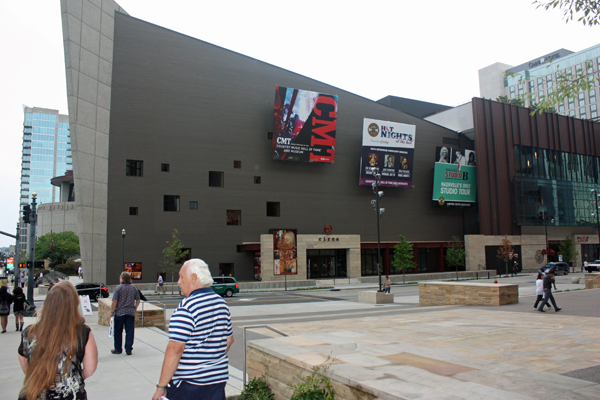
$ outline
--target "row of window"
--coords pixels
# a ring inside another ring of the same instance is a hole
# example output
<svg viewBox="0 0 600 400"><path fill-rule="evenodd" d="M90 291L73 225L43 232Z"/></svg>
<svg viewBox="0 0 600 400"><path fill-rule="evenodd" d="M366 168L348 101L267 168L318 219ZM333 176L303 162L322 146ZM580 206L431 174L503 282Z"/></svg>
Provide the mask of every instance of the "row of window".
<svg viewBox="0 0 600 400"><path fill-rule="evenodd" d="M577 154L525 146L515 145L515 163L516 175L522 177L557 180L561 180L573 182L592 183L598 183L598 171L600 171L600 157Z"/></svg>
<svg viewBox="0 0 600 400"><path fill-rule="evenodd" d="M35 113L25 113L25 120L33 120L31 119L37 120L56 121L56 114Z"/></svg>
<svg viewBox="0 0 600 400"><path fill-rule="evenodd" d="M126 176L143 177L143 160L126 160ZM209 171L209 187L224 187L224 171ZM170 172L170 164L161 163L161 172ZM254 184L261 184L261 176L254 176ZM234 161L234 168L241 168L241 161Z"/></svg>
<svg viewBox="0 0 600 400"><path fill-rule="evenodd" d="M180 212L180 196L176 195L164 195L163 204L163 211L168 212ZM226 210L226 217L227 215L226 224L229 225L241 225L241 220L242 210ZM280 202L266 202L266 217L280 217ZM129 207L129 215L135 216L139 215L139 207ZM189 201L189 210L198 210L198 201Z"/></svg>

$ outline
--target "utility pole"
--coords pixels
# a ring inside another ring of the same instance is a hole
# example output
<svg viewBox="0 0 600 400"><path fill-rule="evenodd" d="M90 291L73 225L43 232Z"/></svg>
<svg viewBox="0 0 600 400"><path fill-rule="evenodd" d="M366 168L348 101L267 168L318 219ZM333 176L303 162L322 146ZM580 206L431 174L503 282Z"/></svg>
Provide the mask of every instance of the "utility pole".
<svg viewBox="0 0 600 400"><path fill-rule="evenodd" d="M377 217L377 241L378 245L377 250L377 268L379 280L379 292L382 292L382 282L380 252L380 245L381 241L380 236L380 221L381 217L385 210L385 209L380 207L379 202L384 193L383 191L379 191L379 187L381 176L377 167L373 167L371 171L376 181L372 183L372 187L373 191L376 195L376 199L371 201L371 203L374 207L376 211Z"/></svg>
<svg viewBox="0 0 600 400"><path fill-rule="evenodd" d="M28 230L29 238L28 259L27 263L29 271L28 278L27 300L30 306L29 310L26 313L27 316L31 316L35 315L36 309L34 302L34 276L35 260L34 262L35 252L36 228L37 222L36 201L37 193L33 192L32 195L32 200L31 207L27 206L24 207L24 213L23 218L25 223L29 223L29 232Z"/></svg>

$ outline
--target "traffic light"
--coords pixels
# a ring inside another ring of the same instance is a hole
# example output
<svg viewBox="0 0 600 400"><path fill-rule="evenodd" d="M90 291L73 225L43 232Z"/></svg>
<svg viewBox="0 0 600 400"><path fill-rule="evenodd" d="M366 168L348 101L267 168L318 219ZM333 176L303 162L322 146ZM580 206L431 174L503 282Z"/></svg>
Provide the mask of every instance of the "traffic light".
<svg viewBox="0 0 600 400"><path fill-rule="evenodd" d="M39 261L35 261L35 269L43 269L45 268L44 264L45 265L43 260L37 260Z"/></svg>
<svg viewBox="0 0 600 400"><path fill-rule="evenodd" d="M30 222L30 217L31 209L30 205L25 205L23 208L23 222L29 224Z"/></svg>
<svg viewBox="0 0 600 400"><path fill-rule="evenodd" d="M31 261L27 261L26 264L27 269L31 269L33 266L33 262Z"/></svg>

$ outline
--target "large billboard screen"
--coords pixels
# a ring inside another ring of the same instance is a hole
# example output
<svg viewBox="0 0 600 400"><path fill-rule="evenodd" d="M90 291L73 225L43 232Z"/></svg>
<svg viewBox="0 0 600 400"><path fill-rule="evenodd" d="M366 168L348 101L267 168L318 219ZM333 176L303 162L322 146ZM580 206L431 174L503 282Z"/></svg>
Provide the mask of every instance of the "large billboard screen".
<svg viewBox="0 0 600 400"><path fill-rule="evenodd" d="M395 187L412 187L412 182L415 138L416 126L400 123L365 118L363 122L363 136L360 181L360 185L370 185L376 181L373 177L374 167L381 175L380 186Z"/></svg>
<svg viewBox="0 0 600 400"><path fill-rule="evenodd" d="M311 162L334 163L338 96L296 89L276 86L276 90L274 110L274 123L272 143L272 159L277 160Z"/></svg>
<svg viewBox="0 0 600 400"><path fill-rule="evenodd" d="M436 150L436 161L434 171L434 182L432 200L437 201L440 205L451 206L469 206L476 201L477 185L476 156L474 151L448 147L438 146Z"/></svg>
<svg viewBox="0 0 600 400"><path fill-rule="evenodd" d="M294 228L293 230L273 230L274 248L274 275L278 275L297 274L297 251L296 240L297 232Z"/></svg>

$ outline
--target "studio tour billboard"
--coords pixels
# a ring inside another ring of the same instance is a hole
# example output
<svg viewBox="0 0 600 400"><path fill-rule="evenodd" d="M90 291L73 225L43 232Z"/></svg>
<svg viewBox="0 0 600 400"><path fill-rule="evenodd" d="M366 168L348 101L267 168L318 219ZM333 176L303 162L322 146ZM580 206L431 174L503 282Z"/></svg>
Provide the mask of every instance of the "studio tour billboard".
<svg viewBox="0 0 600 400"><path fill-rule="evenodd" d="M338 96L297 89L276 86L276 90L274 110L274 123L272 143L272 159L277 160L309 162L334 163L337 114L338 102Z"/></svg>
<svg viewBox="0 0 600 400"><path fill-rule="evenodd" d="M438 202L438 204L448 206L470 206L476 201L477 185L476 156L474 151L442 146L438 146L436 150L436 161L434 171L434 179L432 200Z"/></svg>
<svg viewBox="0 0 600 400"><path fill-rule="evenodd" d="M381 173L380 186L395 187L412 187L415 136L416 126L400 123L365 118L363 124L363 136L360 181L360 185L371 185L375 180L373 176L374 167Z"/></svg>

